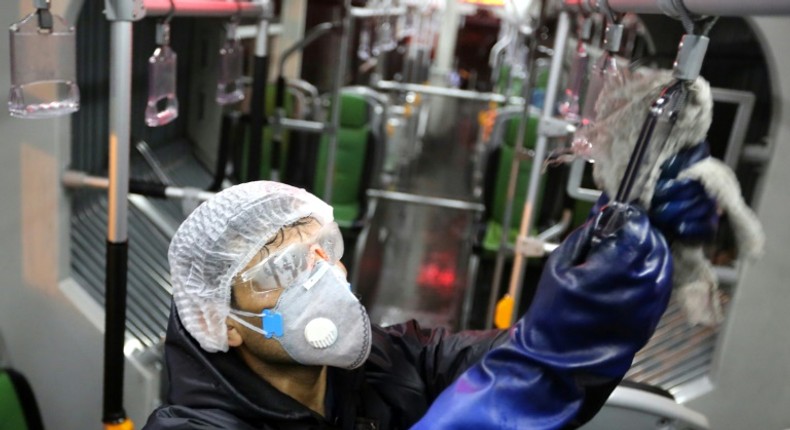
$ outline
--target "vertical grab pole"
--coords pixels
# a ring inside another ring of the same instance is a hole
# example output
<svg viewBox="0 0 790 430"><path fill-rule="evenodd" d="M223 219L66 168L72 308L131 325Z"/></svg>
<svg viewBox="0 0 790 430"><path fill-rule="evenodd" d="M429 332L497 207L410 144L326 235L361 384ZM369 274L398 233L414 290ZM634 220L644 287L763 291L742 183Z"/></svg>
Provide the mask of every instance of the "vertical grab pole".
<svg viewBox="0 0 790 430"><path fill-rule="evenodd" d="M269 66L268 55L268 10L265 10L258 24L257 34L255 41L253 86L250 104L250 131L249 150L247 162L247 169L246 181L252 181L261 179L261 164L263 137L263 129L269 123L265 113L265 108ZM272 152L272 166L279 168L279 154ZM269 0L261 1L264 9L268 9L270 5ZM271 178L276 181L280 178Z"/></svg>
<svg viewBox="0 0 790 430"><path fill-rule="evenodd" d="M570 26L569 14L563 10L559 17L557 32L553 49L554 49L543 111L543 118L552 118L562 69L562 64L567 43ZM546 155L548 139L545 135L540 134L536 143L535 155L533 161L533 166L531 170L527 196L524 204L519 234L519 238L527 237L534 223L535 217L533 213L541 178L541 167ZM523 279L526 271L525 258L520 252L516 252L510 279L509 292L514 301L514 311L517 307L523 287ZM517 312L512 312L511 317L511 324L517 320ZM528 117L528 111L522 121L522 127L526 124Z"/></svg>
<svg viewBox="0 0 790 430"><path fill-rule="evenodd" d="M131 429L133 425L126 415L123 405L124 355L127 273L128 235L127 229L128 215L128 202L131 104L133 25L132 21L111 21L110 108L108 218L105 285L106 289L104 346L103 403L102 419L105 429Z"/></svg>
<svg viewBox="0 0 790 430"><path fill-rule="evenodd" d="M489 297L489 301L485 323L485 328L490 329L494 324L496 308L503 275L507 248L509 240L510 225L512 221L513 203L517 187L519 166L521 161L518 157L523 150L523 142L526 135L526 129L530 113L531 97L535 79L536 54L538 45L537 36L533 34L529 39L527 68L528 72L528 77L522 88L522 95L524 100L523 121L519 124L514 153L511 163L506 198L506 204L502 224L502 233L496 259L493 280ZM544 0L541 5L540 19L537 28L539 29L544 25L546 10L546 1ZM520 38L511 38L511 43L518 43Z"/></svg>
<svg viewBox="0 0 790 430"><path fill-rule="evenodd" d="M344 0L343 14L340 41L338 63L332 91L332 108L329 135L327 159L327 168L323 193L323 199L326 203L331 205L332 197L336 153L337 149L337 139L340 119L341 105L341 89L344 82L349 52L349 39L353 29L354 19L352 15L351 0Z"/></svg>

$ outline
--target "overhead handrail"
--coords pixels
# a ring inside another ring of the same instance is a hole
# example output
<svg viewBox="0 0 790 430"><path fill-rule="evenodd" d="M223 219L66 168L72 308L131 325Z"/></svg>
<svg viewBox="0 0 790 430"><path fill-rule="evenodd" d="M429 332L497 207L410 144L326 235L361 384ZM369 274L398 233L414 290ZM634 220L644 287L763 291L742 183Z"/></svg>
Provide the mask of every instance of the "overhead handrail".
<svg viewBox="0 0 790 430"><path fill-rule="evenodd" d="M790 3L785 1L767 0L685 0L684 4L689 13L696 15L711 16L776 15L790 15ZM683 12L679 6L671 0L609 0L608 4L613 11L618 13L663 14L676 18L681 16ZM564 0L564 5L570 10L575 11L584 0ZM597 6L589 5L596 11Z"/></svg>
<svg viewBox="0 0 790 430"><path fill-rule="evenodd" d="M237 2L233 1L187 0L173 0L174 7L173 16L186 17L228 17L236 16L248 18L256 18L270 13L269 2L261 0ZM134 1L122 0L106 0L108 20L131 20L136 21L148 17L169 15L171 9L171 0L138 0Z"/></svg>
<svg viewBox="0 0 790 430"><path fill-rule="evenodd" d="M524 105L524 97L509 97L493 92L480 92L476 91L419 84L380 80L375 85L378 89L385 90L409 92L414 92L424 94L441 96L476 101L502 103L518 105Z"/></svg>

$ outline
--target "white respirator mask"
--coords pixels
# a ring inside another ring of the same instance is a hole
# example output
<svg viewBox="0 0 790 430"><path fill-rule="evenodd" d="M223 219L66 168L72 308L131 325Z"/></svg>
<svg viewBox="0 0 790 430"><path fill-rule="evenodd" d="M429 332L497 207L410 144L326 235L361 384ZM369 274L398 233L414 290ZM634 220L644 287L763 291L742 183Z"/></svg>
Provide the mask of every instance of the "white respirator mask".
<svg viewBox="0 0 790 430"><path fill-rule="evenodd" d="M255 293L267 293L276 289L283 290L274 308L263 310L260 314L231 309L230 317L251 330L278 341L295 362L306 365L323 365L351 369L359 367L366 361L370 351L372 339L370 321L365 309L353 293L342 269L336 265L343 251L342 239L335 223L323 227L313 242L293 244L265 259L240 275L242 281L253 282L257 289ZM311 251L313 244L319 244L327 253L330 260L318 259L310 269ZM241 316L261 318L261 326L256 326L238 317Z"/></svg>

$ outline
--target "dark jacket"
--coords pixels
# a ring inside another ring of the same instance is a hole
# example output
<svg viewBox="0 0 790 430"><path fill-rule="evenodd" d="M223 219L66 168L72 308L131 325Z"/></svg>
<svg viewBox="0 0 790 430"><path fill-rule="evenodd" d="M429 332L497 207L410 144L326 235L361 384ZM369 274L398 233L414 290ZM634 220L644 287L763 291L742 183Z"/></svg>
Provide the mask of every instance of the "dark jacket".
<svg viewBox="0 0 790 430"><path fill-rule="evenodd" d="M244 430L259 429L379 429L384 430L407 429L422 417L435 398L468 367L480 360L488 350L506 340L506 333L498 331L449 333L443 329L424 330L414 321L385 328L373 326L373 342L370 356L363 367L353 370L328 368L326 419L282 393L252 372L233 350L226 353L206 353L186 331L173 308L168 327L165 352L169 381L169 392L166 404L153 412L144 428L149 430L172 429L211 429L215 428Z"/></svg>

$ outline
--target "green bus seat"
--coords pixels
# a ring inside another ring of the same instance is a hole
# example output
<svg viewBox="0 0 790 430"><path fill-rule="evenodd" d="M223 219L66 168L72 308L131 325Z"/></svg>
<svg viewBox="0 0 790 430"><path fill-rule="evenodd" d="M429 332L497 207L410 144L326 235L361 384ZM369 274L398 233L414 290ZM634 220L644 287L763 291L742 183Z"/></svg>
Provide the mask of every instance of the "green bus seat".
<svg viewBox="0 0 790 430"><path fill-rule="evenodd" d="M31 388L24 376L17 372L11 369L0 369L0 430L42 430L43 426L39 410Z"/></svg>
<svg viewBox="0 0 790 430"><path fill-rule="evenodd" d="M365 192L370 179L370 164L372 137L368 102L361 95L344 93L341 98L341 108L339 128L337 132L337 144L331 203L334 209L335 220L341 228L352 228L364 214ZM320 143L313 189L315 195L322 197L326 178L329 141L328 136L323 136Z"/></svg>
<svg viewBox="0 0 790 430"><path fill-rule="evenodd" d="M499 248L503 230L502 223L507 203L507 192L512 161L514 155L520 118L514 118L507 121L502 143L498 149L498 156L493 167L496 169L492 191L492 195L488 198L489 206L485 232L482 242L482 247L486 254L496 253ZM518 179L514 198L512 215L508 233L509 242L512 246L517 238L521 219L521 214L527 191L531 172L533 167L531 161L527 160L519 163ZM528 122L527 132L524 144L524 149L534 149L537 138L537 132L538 118L531 117ZM540 202L542 198L544 187L540 186L536 206L533 210L533 216L537 216L540 212Z"/></svg>

